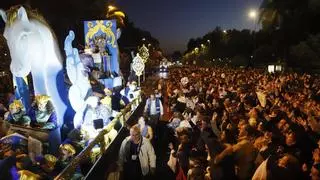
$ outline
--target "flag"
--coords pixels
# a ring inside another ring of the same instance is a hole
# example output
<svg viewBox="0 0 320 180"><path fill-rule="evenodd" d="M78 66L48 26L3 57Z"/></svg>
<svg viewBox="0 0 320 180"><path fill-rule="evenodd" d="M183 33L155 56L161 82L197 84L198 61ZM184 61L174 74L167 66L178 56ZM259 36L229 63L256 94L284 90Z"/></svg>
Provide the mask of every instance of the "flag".
<svg viewBox="0 0 320 180"><path fill-rule="evenodd" d="M262 107L265 107L266 105L266 95L262 92L256 92L258 99Z"/></svg>

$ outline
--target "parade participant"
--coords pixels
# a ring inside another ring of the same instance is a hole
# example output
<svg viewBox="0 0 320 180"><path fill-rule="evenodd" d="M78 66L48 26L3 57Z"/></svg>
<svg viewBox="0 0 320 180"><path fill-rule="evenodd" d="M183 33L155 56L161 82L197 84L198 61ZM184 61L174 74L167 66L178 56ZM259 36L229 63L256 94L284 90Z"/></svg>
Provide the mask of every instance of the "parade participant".
<svg viewBox="0 0 320 180"><path fill-rule="evenodd" d="M119 111L124 108L126 105L130 103L129 99L125 96L121 94L121 89L120 89L117 87L113 89L113 93L111 97L112 105L112 110L117 112L121 112Z"/></svg>
<svg viewBox="0 0 320 180"><path fill-rule="evenodd" d="M94 138L98 133L97 129L94 126L94 120L103 119L103 118L100 111L101 109L99 106L99 98L94 96L90 96L86 101L87 105L86 110L85 108L83 122L81 126L81 132L83 133L84 137L84 139L89 140Z"/></svg>
<svg viewBox="0 0 320 180"><path fill-rule="evenodd" d="M31 113L30 113L32 118L31 125L32 127L36 127L38 128L52 130L56 128L57 128L57 119L55 111L53 106L50 100L50 97L46 95L36 95L35 98L35 103L33 107L31 109Z"/></svg>
<svg viewBox="0 0 320 180"><path fill-rule="evenodd" d="M156 98L154 94L151 94L149 98L147 99L144 111L146 115L150 118L149 120L149 124L155 132L159 119L160 120L162 118L163 112L164 114L163 107L161 101L157 98Z"/></svg>
<svg viewBox="0 0 320 180"><path fill-rule="evenodd" d="M78 129L74 129L72 130L68 133L67 138L63 143L64 144L68 144L72 145L75 149L76 150L76 154L80 153L83 149L84 145L83 139L81 135L81 131Z"/></svg>
<svg viewBox="0 0 320 180"><path fill-rule="evenodd" d="M62 144L61 146L60 144L59 151L60 155L56 165L57 171L61 171L65 168L67 167L67 166L71 161L74 156L75 156L76 152L76 151L72 145L68 144Z"/></svg>
<svg viewBox="0 0 320 180"><path fill-rule="evenodd" d="M154 92L156 98L160 99L163 104L163 97L161 91L160 93L158 89L157 88Z"/></svg>
<svg viewBox="0 0 320 180"><path fill-rule="evenodd" d="M137 82L136 81L132 81L126 88L122 89L120 93L122 93L120 94L128 98L129 102L131 102L135 99L140 95L140 90L137 86Z"/></svg>
<svg viewBox="0 0 320 180"><path fill-rule="evenodd" d="M142 136L140 130L139 125L135 125L130 128L130 135L122 142L119 154L119 162L118 160L120 170L123 174L124 180L135 179L142 179L151 173L151 174L155 174L156 162L156 156L153 148L149 140Z"/></svg>
<svg viewBox="0 0 320 180"><path fill-rule="evenodd" d="M102 64L102 59L99 49L100 48L96 45L95 44L91 50L92 51L92 55L94 62L95 67L99 69L100 70L101 70Z"/></svg>
<svg viewBox="0 0 320 180"><path fill-rule="evenodd" d="M39 156L38 161L37 165L38 164L40 168L38 175L39 174L44 177L48 178L53 177L57 174L56 169L55 170L56 164L58 159L54 156L50 154L47 154L42 157L40 157Z"/></svg>
<svg viewBox="0 0 320 180"><path fill-rule="evenodd" d="M139 118L138 123L138 124L140 128L141 135L146 138L150 140L150 142L153 138L153 133L152 129L148 124L147 126L146 121L145 116L144 118L143 116Z"/></svg>
<svg viewBox="0 0 320 180"><path fill-rule="evenodd" d="M15 100L10 104L9 109L9 111L7 116L6 119L7 121L8 119L9 123L26 126L29 126L31 121L30 117L28 116L24 110L24 108L22 102L19 100Z"/></svg>
<svg viewBox="0 0 320 180"><path fill-rule="evenodd" d="M100 100L101 106L100 108L102 112L101 113L103 120L104 127L105 126L106 126L110 123L110 119L112 116L112 100L111 96L107 96L109 95L106 96L102 99Z"/></svg>
<svg viewBox="0 0 320 180"><path fill-rule="evenodd" d="M111 115L112 113L112 98L113 94L112 90L111 90L107 88L105 88L104 91L105 95L100 101L103 106L107 108L107 109L110 113Z"/></svg>

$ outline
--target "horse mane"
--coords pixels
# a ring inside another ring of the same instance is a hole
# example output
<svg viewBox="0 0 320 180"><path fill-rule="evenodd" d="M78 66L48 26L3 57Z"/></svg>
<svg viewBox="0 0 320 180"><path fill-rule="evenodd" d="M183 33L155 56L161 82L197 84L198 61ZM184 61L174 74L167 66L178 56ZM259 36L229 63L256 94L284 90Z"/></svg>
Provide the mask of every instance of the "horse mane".
<svg viewBox="0 0 320 180"><path fill-rule="evenodd" d="M54 48L57 53L57 56L61 64L62 63L63 63L62 57L60 53L61 53L59 47L57 43L57 37L55 33L51 27L48 22L39 11L28 6L23 6L25 9L29 20L36 22L37 22L47 28L51 33L52 37L54 41ZM17 6L13 6L8 10L6 11L7 19L6 26L10 27L18 18L18 11L21 6L22 5L15 5Z"/></svg>
<svg viewBox="0 0 320 180"><path fill-rule="evenodd" d="M49 24L41 14L35 9L31 9L30 7L26 6L24 6L25 9L27 13L28 18L31 20L35 20L39 22L49 28L54 38L55 40L56 38L55 34ZM7 23L5 23L9 26L11 26L17 19L18 10L21 6L22 5L18 5L10 7L10 9L6 11L7 19Z"/></svg>

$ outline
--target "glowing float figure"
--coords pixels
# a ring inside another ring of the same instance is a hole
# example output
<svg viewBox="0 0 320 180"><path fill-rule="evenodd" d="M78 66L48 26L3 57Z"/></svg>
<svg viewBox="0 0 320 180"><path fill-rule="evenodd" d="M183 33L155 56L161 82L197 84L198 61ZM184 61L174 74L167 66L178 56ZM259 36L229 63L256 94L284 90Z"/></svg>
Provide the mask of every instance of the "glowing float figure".
<svg viewBox="0 0 320 180"><path fill-rule="evenodd" d="M67 59L66 60L66 67L68 76L72 84L72 85L69 90L69 96L70 102L72 106L76 113L74 117L74 127L79 129L84 119L85 114L84 113L86 109L87 103L86 101L88 97L91 92L91 86L88 78L88 74L85 73L85 69L83 64L80 60L79 54L77 49L72 47L72 43L75 37L74 32L70 31L68 36L66 38L64 44L64 48L66 55Z"/></svg>
<svg viewBox="0 0 320 180"><path fill-rule="evenodd" d="M111 89L117 86L121 86L123 82L118 82L122 80L119 74L120 73L119 62L119 50L117 42L121 35L121 29L117 28L117 24L116 20L96 20L92 21L85 21L84 23L85 39L86 47L93 49L96 47L99 47L99 51L101 55L101 61L104 67L100 70L107 74L111 74L111 77L100 79L100 82L107 88ZM97 62L101 62L98 59Z"/></svg>

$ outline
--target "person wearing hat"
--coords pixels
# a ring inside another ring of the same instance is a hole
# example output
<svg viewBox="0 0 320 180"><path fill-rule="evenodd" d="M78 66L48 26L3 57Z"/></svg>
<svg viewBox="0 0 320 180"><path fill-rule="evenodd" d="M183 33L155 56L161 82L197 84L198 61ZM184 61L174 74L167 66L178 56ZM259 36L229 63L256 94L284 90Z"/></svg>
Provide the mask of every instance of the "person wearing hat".
<svg viewBox="0 0 320 180"><path fill-rule="evenodd" d="M63 144L68 144L72 145L75 149L76 150L76 154L80 153L83 150L84 144L82 141L82 137L81 132L79 129L74 129L72 130L68 133L67 138L68 139L64 140Z"/></svg>
<svg viewBox="0 0 320 180"><path fill-rule="evenodd" d="M41 176L30 171L26 170L21 170L19 171L18 172L19 176L20 174L20 178L18 179L24 180L22 179L31 180L37 180L41 179Z"/></svg>
<svg viewBox="0 0 320 180"><path fill-rule="evenodd" d="M45 95L36 95L35 98L35 105L32 107L31 112L31 126L33 127L37 127L43 129L52 130L57 128L57 118L56 113L52 104L49 96Z"/></svg>
<svg viewBox="0 0 320 180"><path fill-rule="evenodd" d="M56 164L58 160L56 157L50 154L46 154L43 156L37 157L36 161L39 168L36 172L36 173L40 175L46 179L50 179L50 177L55 177L53 176L57 175L56 166Z"/></svg>
<svg viewBox="0 0 320 180"><path fill-rule="evenodd" d="M7 121L9 121L9 123L21 125L25 126L29 126L31 121L30 117L28 116L24 110L24 108L22 102L19 100L15 100L10 104L9 109L9 113L6 118Z"/></svg>
<svg viewBox="0 0 320 180"><path fill-rule="evenodd" d="M56 165L57 171L62 171L63 169L67 167L67 166L71 161L74 156L75 156L76 152L75 148L72 145L68 144L63 144L59 146L60 156L58 160Z"/></svg>

